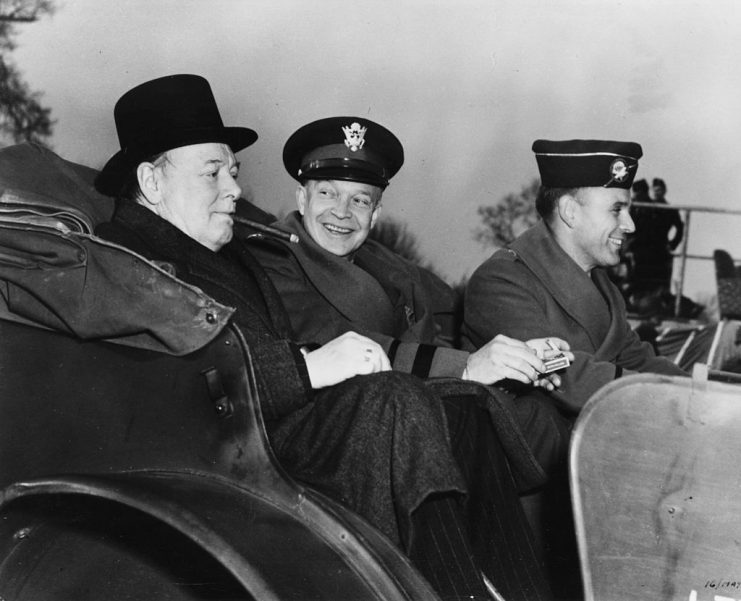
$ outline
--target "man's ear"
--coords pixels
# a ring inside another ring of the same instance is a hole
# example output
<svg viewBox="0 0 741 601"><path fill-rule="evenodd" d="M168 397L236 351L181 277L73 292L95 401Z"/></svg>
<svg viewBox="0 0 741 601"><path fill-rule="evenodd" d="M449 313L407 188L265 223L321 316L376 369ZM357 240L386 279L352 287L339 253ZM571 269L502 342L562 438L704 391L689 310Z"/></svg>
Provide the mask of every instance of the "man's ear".
<svg viewBox="0 0 741 601"><path fill-rule="evenodd" d="M372 229L375 225L377 220L380 216L382 211L382 202L379 200L376 206L373 211L371 218L370 228Z"/></svg>
<svg viewBox="0 0 741 601"><path fill-rule="evenodd" d="M575 224L576 214L578 206L578 202L573 194L564 194L558 199L556 208L558 219L568 227L573 228Z"/></svg>
<svg viewBox="0 0 741 601"><path fill-rule="evenodd" d="M159 204L161 196L161 189L159 181L159 177L154 164L150 162L143 162L138 165L136 173L140 189L144 200L147 205L153 206Z"/></svg>
<svg viewBox="0 0 741 601"><path fill-rule="evenodd" d="M307 201L307 191L305 185L299 184L296 190L296 197L297 207L299 212L302 217L305 212Z"/></svg>

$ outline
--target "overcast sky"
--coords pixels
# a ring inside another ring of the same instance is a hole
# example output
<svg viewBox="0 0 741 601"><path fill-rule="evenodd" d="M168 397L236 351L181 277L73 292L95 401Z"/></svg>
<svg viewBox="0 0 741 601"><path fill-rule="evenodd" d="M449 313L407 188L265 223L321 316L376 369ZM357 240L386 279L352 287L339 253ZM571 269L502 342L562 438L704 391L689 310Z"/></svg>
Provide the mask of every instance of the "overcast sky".
<svg viewBox="0 0 741 601"><path fill-rule="evenodd" d="M255 145L240 153L243 189L255 203L277 214L293 209L295 184L282 168L281 147L291 132L311 120L345 113L365 116L392 129L405 145L406 163L384 195L384 213L407 223L420 242L420 250L451 283L462 279L492 252L473 240L477 208L518 190L538 174L530 147L534 139L600 138L638 141L645 150L638 177L666 179L670 203L740 209L741 159L737 150L741 127L741 11L733 0L609 0L494 0L486 2L412 0L58 0L55 15L21 27L14 59L32 89L41 91L57 122L52 145L62 157L99 168L118 148L112 114L113 106L124 91L146 80L173 73L199 73L210 81L226 124L251 126L261 137ZM693 217L690 252L703 255L722 245L741 259L740 218ZM691 266L687 291L696 297L713 290L712 263Z"/></svg>

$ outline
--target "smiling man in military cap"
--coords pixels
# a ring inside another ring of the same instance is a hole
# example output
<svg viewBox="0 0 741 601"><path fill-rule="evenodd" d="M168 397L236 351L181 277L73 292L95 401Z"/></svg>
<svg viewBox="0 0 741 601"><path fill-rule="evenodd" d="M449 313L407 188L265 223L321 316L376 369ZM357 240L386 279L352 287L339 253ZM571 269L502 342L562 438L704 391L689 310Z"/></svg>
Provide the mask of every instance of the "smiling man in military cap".
<svg viewBox="0 0 741 601"><path fill-rule="evenodd" d="M467 284L464 313L464 333L473 348L479 347L498 333L523 339L553 334L569 342L576 361L562 374L562 386L554 394L575 411L601 386L624 374L635 372L653 372L674 375L687 374L666 358L656 356L649 345L640 341L627 322L624 301L603 268L617 265L627 236L636 229L630 215L630 190L642 152L640 145L633 142L591 140L537 141L532 146L542 180L535 207L543 220L524 233L507 248L498 251L475 271Z"/></svg>
<svg viewBox="0 0 741 601"><path fill-rule="evenodd" d="M394 371L410 373L421 378L446 377L454 396L466 406L481 429L494 426L509 458L514 458L512 441L525 442L526 455L532 454L539 466L552 473L564 464L571 429L541 388L550 389L561 381L558 375L543 376L543 360L563 351L568 358L573 358L566 344L555 337L550 340L560 349L554 351L543 338L525 342L504 336L495 336L474 353L454 348L440 338L438 325L442 314L451 313L454 300L451 288L431 273L408 261L367 236L379 218L383 193L404 162L403 145L393 133L379 124L355 115L326 118L304 125L288 138L282 155L286 170L298 183L296 191L297 210L278 222L278 226L298 236L299 244L277 241L258 241L252 250L279 291L298 340L325 341L352 330L378 342L385 349ZM470 434L458 428L458 435L465 439ZM515 380L518 397L511 393ZM506 382L510 392L501 389Z"/></svg>
<svg viewBox="0 0 741 601"><path fill-rule="evenodd" d="M392 132L377 123L359 117L345 116L321 119L305 125L291 135L284 146L283 159L287 172L299 182L296 193L297 209L278 224L299 237L300 244L286 244L284 249L257 247L255 252L279 291L298 338L322 342L350 330L363 333L383 346L396 370L422 376L453 376L490 385L506 378L551 389L559 376L542 377L542 359L555 353L542 339L523 342L500 336L475 353L454 349L439 336L440 323L453 313L454 291L436 275L407 261L368 236L380 216L382 194L405 160L402 144ZM553 341L567 351L567 346L554 337Z"/></svg>

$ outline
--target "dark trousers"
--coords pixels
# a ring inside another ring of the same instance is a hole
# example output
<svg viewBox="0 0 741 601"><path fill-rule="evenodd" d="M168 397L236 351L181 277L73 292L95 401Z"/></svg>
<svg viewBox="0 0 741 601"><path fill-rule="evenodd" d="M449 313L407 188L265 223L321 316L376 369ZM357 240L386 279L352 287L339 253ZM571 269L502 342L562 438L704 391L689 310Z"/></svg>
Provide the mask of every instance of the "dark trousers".
<svg viewBox="0 0 741 601"><path fill-rule="evenodd" d="M438 382L430 383L404 373L387 372L352 378L330 389L316 392L311 403L276 422L267 424L273 448L284 467L296 478L356 511L407 552L415 565L445 600L490 598L483 582L482 571L507 601L550 599L550 595L533 548L531 534L516 491L515 483L491 417L483 387Z"/></svg>
<svg viewBox="0 0 741 601"><path fill-rule="evenodd" d="M552 599L551 593L538 558L531 530L522 508L504 452L491 424L488 413L477 406L473 398L457 396L444 399L453 453L466 480L469 494L446 493L433 495L424 501L412 515L412 530L407 551L415 565L445 600L496 598L484 586L482 572L506 601L534 601Z"/></svg>

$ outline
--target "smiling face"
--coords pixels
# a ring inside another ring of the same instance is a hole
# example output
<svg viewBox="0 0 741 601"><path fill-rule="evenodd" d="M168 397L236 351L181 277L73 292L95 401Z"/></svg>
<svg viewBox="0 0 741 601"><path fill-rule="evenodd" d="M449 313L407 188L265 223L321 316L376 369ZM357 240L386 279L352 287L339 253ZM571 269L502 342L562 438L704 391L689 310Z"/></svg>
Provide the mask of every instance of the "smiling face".
<svg viewBox="0 0 741 601"><path fill-rule="evenodd" d="M299 211L303 217L303 226L314 241L327 251L338 256L345 257L357 250L366 240L380 213L382 191L379 187L364 183L335 180L309 180L297 189L297 202Z"/></svg>
<svg viewBox="0 0 741 601"><path fill-rule="evenodd" d="M236 181L239 167L232 151L227 145L219 143L205 143L177 148L169 151L156 163L153 173L157 185L150 208L160 216L201 244L216 252L232 239L233 221L231 216L235 210L236 202L242 192Z"/></svg>
<svg viewBox="0 0 741 601"><path fill-rule="evenodd" d="M589 187L576 190L573 208L570 248L570 256L588 273L593 267L617 265L620 261L620 252L627 235L635 231L635 225L629 213L630 203L630 194L628 190L617 188L603 188Z"/></svg>

